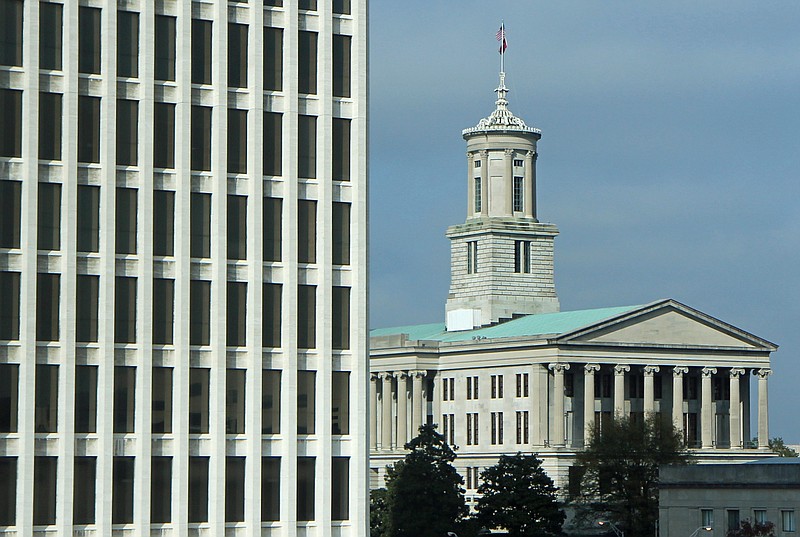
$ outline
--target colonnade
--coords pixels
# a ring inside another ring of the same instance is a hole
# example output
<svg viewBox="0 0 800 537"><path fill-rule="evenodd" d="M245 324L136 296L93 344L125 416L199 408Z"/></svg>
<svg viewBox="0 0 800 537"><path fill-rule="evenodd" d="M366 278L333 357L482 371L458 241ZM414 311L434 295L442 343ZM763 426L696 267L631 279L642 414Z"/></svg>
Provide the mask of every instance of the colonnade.
<svg viewBox="0 0 800 537"><path fill-rule="evenodd" d="M426 416L425 407L427 403L424 390L424 381L428 373L424 370L406 370L404 371L389 371L372 373L370 377L370 448L386 450L400 448L414 436ZM379 412L382 418L378 421Z"/></svg>

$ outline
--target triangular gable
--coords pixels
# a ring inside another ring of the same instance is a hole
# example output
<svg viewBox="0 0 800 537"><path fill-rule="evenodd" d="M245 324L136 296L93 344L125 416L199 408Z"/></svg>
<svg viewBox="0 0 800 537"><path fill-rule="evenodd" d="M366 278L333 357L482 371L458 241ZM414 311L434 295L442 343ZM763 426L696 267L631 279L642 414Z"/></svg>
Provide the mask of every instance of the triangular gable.
<svg viewBox="0 0 800 537"><path fill-rule="evenodd" d="M668 347L696 347L707 348L716 347L768 351L775 351L778 347L772 343L673 300L663 300L562 335L554 340L560 343L581 343L585 344Z"/></svg>

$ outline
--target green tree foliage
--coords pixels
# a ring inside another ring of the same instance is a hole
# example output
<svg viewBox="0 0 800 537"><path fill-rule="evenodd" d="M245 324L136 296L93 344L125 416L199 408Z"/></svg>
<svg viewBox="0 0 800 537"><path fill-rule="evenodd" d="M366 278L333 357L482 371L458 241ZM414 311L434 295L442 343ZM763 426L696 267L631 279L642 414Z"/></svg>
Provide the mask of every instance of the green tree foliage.
<svg viewBox="0 0 800 537"><path fill-rule="evenodd" d="M775 533L775 523L768 521L761 523L757 522L754 524L747 518L740 522L739 526L728 530L725 537L774 537Z"/></svg>
<svg viewBox="0 0 800 537"><path fill-rule="evenodd" d="M386 488L382 488L371 491L370 496L370 533L371 537L383 537L386 533L387 519L388 515L387 492Z"/></svg>
<svg viewBox="0 0 800 537"><path fill-rule="evenodd" d="M385 530L382 537L443 537L455 529L467 512L462 485L463 480L451 463L457 458L453 448L447 445L443 436L436 432L435 425L422 425L419 430L419 435L404 446L409 452L404 458L387 468Z"/></svg>
<svg viewBox="0 0 800 537"><path fill-rule="evenodd" d="M477 492L482 495L476 506L478 521L487 528L502 528L507 530L512 537L552 537L563 535L561 528L565 518L564 512L560 509L556 498L557 488L542 468L542 461L535 455L523 455L519 453L514 456L501 456L497 464L481 472L481 483Z"/></svg>
<svg viewBox="0 0 800 537"><path fill-rule="evenodd" d="M575 503L579 513L586 522L603 518L609 520L621 528L627 537L648 537L653 535L658 517L658 465L669 464L687 464L691 462L691 456L683 443L681 434L670 422L649 414L644 420L635 421L625 417L618 417L603 425L602 433L593 428L588 447L577 456L577 464L586 469L581 484L581 492Z"/></svg>
<svg viewBox="0 0 800 537"><path fill-rule="evenodd" d="M775 437L768 441L769 448L774 452L780 457L798 457L798 452L793 449L786 446L782 438L783 437Z"/></svg>

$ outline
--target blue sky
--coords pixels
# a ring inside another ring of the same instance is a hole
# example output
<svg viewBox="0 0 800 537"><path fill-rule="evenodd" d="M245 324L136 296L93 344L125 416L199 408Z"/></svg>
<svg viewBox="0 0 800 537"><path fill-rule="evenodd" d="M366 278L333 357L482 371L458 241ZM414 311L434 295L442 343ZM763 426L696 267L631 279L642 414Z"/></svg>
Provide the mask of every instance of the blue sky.
<svg viewBox="0 0 800 537"><path fill-rule="evenodd" d="M499 62L495 32L504 18L510 42L506 57L511 111L543 131L538 160L538 201L541 220L556 223L562 233L556 240L556 283L563 310L645 303L671 297L781 345L773 360L774 375L770 379L771 435L800 444L800 429L793 414L800 405L800 210L800 2L721 0L655 2L502 0L394 1L371 1L370 325L374 327L442 321L449 282L449 245L443 234L448 225L464 222L466 214L465 147L459 132L492 112Z"/></svg>

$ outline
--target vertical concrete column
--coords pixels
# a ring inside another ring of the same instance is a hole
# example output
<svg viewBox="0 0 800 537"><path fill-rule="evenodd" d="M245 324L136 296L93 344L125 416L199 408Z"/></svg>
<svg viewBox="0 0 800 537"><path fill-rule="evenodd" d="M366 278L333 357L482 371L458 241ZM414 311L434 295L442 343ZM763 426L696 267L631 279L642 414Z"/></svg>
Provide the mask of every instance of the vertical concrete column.
<svg viewBox="0 0 800 537"><path fill-rule="evenodd" d="M768 368L762 368L753 372L758 378L758 448L767 448L769 439L768 434L768 389L767 378L773 372Z"/></svg>
<svg viewBox="0 0 800 537"><path fill-rule="evenodd" d="M426 376L427 372L423 370L416 370L410 372L412 379L412 416L411 414L412 437L416 437L419 429L423 422L423 399L422 395L423 387L423 380Z"/></svg>
<svg viewBox="0 0 800 537"><path fill-rule="evenodd" d="M688 373L688 367L682 366L674 366L673 371L672 407L672 418L675 428L682 432L683 432L683 376Z"/></svg>
<svg viewBox="0 0 800 537"><path fill-rule="evenodd" d="M408 418L407 409L408 404L407 387L407 381L409 377L409 373L404 371L397 374L397 437L396 442L398 450L402 448L408 440L407 423Z"/></svg>
<svg viewBox="0 0 800 537"><path fill-rule="evenodd" d="M534 151L527 151L525 158L525 168L524 183L525 187L524 192L524 215L531 218L535 217L534 211L535 205L536 188L534 170Z"/></svg>
<svg viewBox="0 0 800 537"><path fill-rule="evenodd" d="M513 205L514 187L514 178L513 165L514 151L510 149L506 149L504 152L504 182L506 183L507 193L506 198L503 202L504 212L510 216L513 215L514 209ZM523 191L523 201L525 196Z"/></svg>
<svg viewBox="0 0 800 537"><path fill-rule="evenodd" d="M467 161L468 193L468 218L474 216L475 210L474 174L474 154L470 152L466 152Z"/></svg>
<svg viewBox="0 0 800 537"><path fill-rule="evenodd" d="M553 401L552 433L551 444L558 446L563 446L565 442L564 413L564 372L570 368L570 365L566 363L551 363L548 367L553 372L554 378Z"/></svg>
<svg viewBox="0 0 800 537"><path fill-rule="evenodd" d="M713 444L713 419L712 396L712 376L717 373L717 369L712 367L704 367L701 371L702 376L701 383L701 448L710 448Z"/></svg>
<svg viewBox="0 0 800 537"><path fill-rule="evenodd" d="M392 415L392 387L394 376L393 372L381 372L382 386L382 413L381 436L381 449L386 450L391 449L393 424Z"/></svg>
<svg viewBox="0 0 800 537"><path fill-rule="evenodd" d="M628 365L619 364L614 367L614 410L615 416L624 416L624 404L625 400L624 387L624 380L626 372L630 371L630 366Z"/></svg>
<svg viewBox="0 0 800 537"><path fill-rule="evenodd" d="M741 423L741 411L740 388L740 378L746 371L741 368L732 368L730 371L730 406L729 410L730 422L730 448L742 448Z"/></svg>
<svg viewBox="0 0 800 537"><path fill-rule="evenodd" d="M488 196L489 185L488 174L489 173L488 166L489 165L488 158L488 151L483 150L480 152L481 160L481 214L485 215L489 215Z"/></svg>
<svg viewBox="0 0 800 537"><path fill-rule="evenodd" d="M370 416L369 432L370 436L370 449L373 450L377 449L378 434L377 430L378 402L377 391L377 385L379 381L379 375L375 373L370 375L370 404L369 408Z"/></svg>
<svg viewBox="0 0 800 537"><path fill-rule="evenodd" d="M655 409L654 384L654 374L660 371L659 366L646 366L643 368L644 376L644 409L645 415L654 413Z"/></svg>
<svg viewBox="0 0 800 537"><path fill-rule="evenodd" d="M600 365L596 364L586 364L584 367L584 445L588 445L591 438L591 432L594 421L595 394L594 393L595 375L600 369Z"/></svg>

